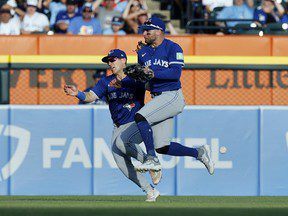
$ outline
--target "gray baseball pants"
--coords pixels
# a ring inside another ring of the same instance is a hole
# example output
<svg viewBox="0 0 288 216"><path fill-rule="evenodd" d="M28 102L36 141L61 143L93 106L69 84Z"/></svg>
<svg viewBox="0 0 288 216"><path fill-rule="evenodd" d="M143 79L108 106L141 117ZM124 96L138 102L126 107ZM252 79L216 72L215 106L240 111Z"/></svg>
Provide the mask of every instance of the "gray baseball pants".
<svg viewBox="0 0 288 216"><path fill-rule="evenodd" d="M143 151L139 145L143 140L138 132L138 135L134 133L133 126L134 122L131 122L124 125L117 127L115 126L113 131L112 138L112 153L115 161L117 165L124 175L132 181L137 185L145 192L146 192L152 189L151 185L146 179L144 175L136 171L135 170L131 160L131 156L132 157L143 163L146 155ZM130 129L132 125L132 130Z"/></svg>
<svg viewBox="0 0 288 216"><path fill-rule="evenodd" d="M178 115L183 111L185 104L184 96L181 89L178 90L161 92L163 94L156 96L150 101L141 108L137 113L141 114L148 122L151 126L153 131L154 146L156 150L157 149L169 145L173 134L173 117Z"/></svg>

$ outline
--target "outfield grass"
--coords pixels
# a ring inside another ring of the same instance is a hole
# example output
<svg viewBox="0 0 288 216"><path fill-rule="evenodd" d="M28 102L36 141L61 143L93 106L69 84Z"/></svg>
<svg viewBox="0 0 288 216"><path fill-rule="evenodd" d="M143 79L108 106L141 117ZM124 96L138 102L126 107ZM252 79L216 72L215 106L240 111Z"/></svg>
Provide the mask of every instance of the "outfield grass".
<svg viewBox="0 0 288 216"><path fill-rule="evenodd" d="M2 196L0 199L0 216L13 215L39 215L68 216L79 215L83 216L90 215L96 216L103 215L138 215L153 216L166 215L164 216L177 215L181 216L186 215L192 216L195 215L207 216L206 215L232 216L243 215L267 215L271 216L284 215L288 215L288 197L191 197L179 197L163 196L159 197L156 203L144 203L145 196L9 196Z"/></svg>

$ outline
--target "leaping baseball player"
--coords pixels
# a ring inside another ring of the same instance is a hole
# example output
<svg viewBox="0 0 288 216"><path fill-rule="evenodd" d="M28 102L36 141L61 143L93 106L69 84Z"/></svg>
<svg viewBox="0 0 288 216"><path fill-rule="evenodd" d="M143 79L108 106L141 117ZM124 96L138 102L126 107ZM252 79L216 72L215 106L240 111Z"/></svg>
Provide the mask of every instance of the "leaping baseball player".
<svg viewBox="0 0 288 216"><path fill-rule="evenodd" d="M183 111L185 103L181 87L180 78L184 61L183 50L178 44L165 38L165 24L160 18L152 17L145 22L141 27L146 44L139 46L137 52L139 65L128 66L124 71L128 76L121 81L122 86L126 86L133 80L138 80L143 82L148 81L152 97L152 100L143 106L140 110L136 112L134 118L146 148L148 156L142 164L135 168L139 171L156 170L161 170L161 165L155 153L155 148L157 153L175 156L189 156L195 158L204 164L211 175L214 173L214 164L211 159L209 146L205 145L198 148L188 148L176 142L171 142L173 131L173 118Z"/></svg>

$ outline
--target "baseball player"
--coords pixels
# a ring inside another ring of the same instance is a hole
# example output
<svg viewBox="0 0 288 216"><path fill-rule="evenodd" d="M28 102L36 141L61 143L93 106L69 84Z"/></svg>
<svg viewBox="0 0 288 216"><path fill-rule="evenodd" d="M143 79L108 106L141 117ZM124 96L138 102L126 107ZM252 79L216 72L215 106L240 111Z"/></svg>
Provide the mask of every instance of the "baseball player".
<svg viewBox="0 0 288 216"><path fill-rule="evenodd" d="M156 170L161 170L161 165L155 153L155 148L158 153L179 156L188 156L195 157L205 165L211 175L214 173L214 164L211 159L209 146L205 145L198 148L188 148L176 142L170 142L173 131L173 118L183 111L185 103L181 87L180 78L184 62L183 51L179 45L165 38L164 34L165 30L165 24L160 18L152 17L145 22L141 27L146 45L137 51L138 57L138 63L153 70L153 75L149 81L149 85L152 97L152 100L143 106L135 115L135 120L145 145L148 155L144 163L137 167L137 171ZM123 87L130 82L125 78L122 82ZM153 131L151 127L153 125Z"/></svg>
<svg viewBox="0 0 288 216"><path fill-rule="evenodd" d="M134 121L134 115L144 104L145 84L135 82L132 87L123 88L120 86L115 85L116 76L120 81L126 76L122 71L126 67L127 57L124 51L117 49L110 51L108 55L101 60L109 65L113 74L103 78L88 92L82 92L72 85L65 85L64 90L67 95L77 97L79 100L87 102L92 102L104 96L106 96L114 126L112 137L112 152L115 160L119 168L127 178L131 180L141 188L147 195L146 201L151 202L155 201L159 195L159 191L152 187L147 181L143 175L135 170L130 158L132 157L143 163L146 159L147 155L144 153L139 145L142 141L136 125ZM150 172L153 183L156 184L161 180L161 172Z"/></svg>

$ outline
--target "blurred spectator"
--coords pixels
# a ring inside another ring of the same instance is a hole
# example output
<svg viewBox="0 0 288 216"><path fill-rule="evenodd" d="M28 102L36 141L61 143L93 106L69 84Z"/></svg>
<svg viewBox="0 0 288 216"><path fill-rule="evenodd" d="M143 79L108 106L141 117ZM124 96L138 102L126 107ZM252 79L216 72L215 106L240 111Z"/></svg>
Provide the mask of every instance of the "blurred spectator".
<svg viewBox="0 0 288 216"><path fill-rule="evenodd" d="M152 17L156 16L157 17L163 20L166 25L166 29L165 34L176 35L178 35L178 33L171 22L171 20L167 19L167 17L161 14L155 13L157 14L153 14ZM144 23L146 21L145 19ZM143 22L142 24L144 24Z"/></svg>
<svg viewBox="0 0 288 216"><path fill-rule="evenodd" d="M118 11L114 10L114 6L115 2L114 0L104 0L103 4L104 6L105 7L100 7L97 9L96 10L98 13L98 17L101 23L101 26L103 30L111 28L111 22L113 17L116 16L121 16L121 13Z"/></svg>
<svg viewBox="0 0 288 216"><path fill-rule="evenodd" d="M37 11L46 15L48 19L49 21L51 17L51 13L49 9L49 2L44 0L38 0L38 6Z"/></svg>
<svg viewBox="0 0 288 216"><path fill-rule="evenodd" d="M123 30L122 29L124 26L124 21L121 17L115 16L117 17L113 17L112 22L112 27L104 30L103 33L105 35L126 35L126 32Z"/></svg>
<svg viewBox="0 0 288 216"><path fill-rule="evenodd" d="M132 14L136 12L143 11L147 11L148 9L146 1L141 1L141 2L137 0L129 0L129 1L125 10L122 15L122 16L125 20L128 16L128 15Z"/></svg>
<svg viewBox="0 0 288 216"><path fill-rule="evenodd" d="M220 7L228 7L233 6L233 0L202 0L202 4L204 5L207 12L211 12L215 9L213 8Z"/></svg>
<svg viewBox="0 0 288 216"><path fill-rule="evenodd" d="M20 33L20 20L18 16L16 15L15 14L13 18L10 10L4 9L0 9L0 35L19 35Z"/></svg>
<svg viewBox="0 0 288 216"><path fill-rule="evenodd" d="M129 1L128 5L127 6L129 10L126 9L124 13L123 12L123 17L126 21L128 30L127 31L131 33L137 34L140 33L138 27L142 25L148 19L148 15L147 10L144 10L142 5L138 2L140 1L133 0L135 1ZM128 14L127 12L128 10Z"/></svg>
<svg viewBox="0 0 288 216"><path fill-rule="evenodd" d="M66 4L67 8L66 10L62 11L59 12L56 18L56 23L54 29L56 34L57 33L67 33L68 28L71 21L74 17L81 16L81 14L75 11L79 10L77 8L77 4L76 0L67 0Z"/></svg>
<svg viewBox="0 0 288 216"><path fill-rule="evenodd" d="M36 12L38 1L36 0L27 0L27 6L26 13L23 19L22 24L22 28L21 30L22 34L41 33L48 32L49 30L49 23L48 19L44 14L37 12Z"/></svg>
<svg viewBox="0 0 288 216"><path fill-rule="evenodd" d="M147 12L143 10L140 10L140 11L130 15L126 18L126 21L128 26L132 31L132 33L137 34L142 34L141 29L139 29L139 26L143 25L145 21L149 18Z"/></svg>
<svg viewBox="0 0 288 216"><path fill-rule="evenodd" d="M245 4L244 0L234 0L234 5L229 7L224 8L222 11L221 10L217 16L217 19L250 19L252 20L253 18L254 7L251 5L247 6L249 5ZM232 27L239 23L243 24L244 23L250 23L253 21L249 22L239 21L230 21L232 22L227 22L227 26L230 27ZM221 22L217 22L216 24L220 26L225 26L225 23Z"/></svg>
<svg viewBox="0 0 288 216"><path fill-rule="evenodd" d="M61 11L66 10L66 0L55 1L49 0L45 0L46 4L46 6L49 10L51 14L50 21L50 26L53 27L55 23L57 14Z"/></svg>
<svg viewBox="0 0 288 216"><path fill-rule="evenodd" d="M106 76L106 71L98 71L93 74L93 83L90 87L85 90L84 91L84 92L88 92L97 84L100 79ZM86 103L83 101L79 100L79 104L90 104L101 105L105 105L107 104L107 100L104 95L104 97L100 98L100 99L95 101L91 103Z"/></svg>
<svg viewBox="0 0 288 216"><path fill-rule="evenodd" d="M8 1L5 0L5 1L2 1L4 4L2 5L2 7L0 6L0 8L10 10L10 13L11 13L12 17L16 13L22 19L24 17L25 14L24 10L25 11L25 8L23 2L21 0L19 0L19 3L17 3L15 0L8 0ZM4 3L6 1L6 3ZM1 3L0 4L1 5Z"/></svg>
<svg viewBox="0 0 288 216"><path fill-rule="evenodd" d="M286 2L284 15L281 17L281 22L284 23L288 23L288 2Z"/></svg>
<svg viewBox="0 0 288 216"><path fill-rule="evenodd" d="M116 4L114 8L115 10L120 12L122 14L127 6L128 4L128 0L116 0L115 3Z"/></svg>
<svg viewBox="0 0 288 216"><path fill-rule="evenodd" d="M262 0L261 5L258 7L257 8L254 13L254 19L258 25L264 26L269 23L275 23L280 21L280 17L284 15L285 11L283 6L276 1L272 0Z"/></svg>
<svg viewBox="0 0 288 216"><path fill-rule="evenodd" d="M68 34L86 35L101 34L102 32L102 30L100 22L98 19L93 17L92 3L85 3L83 7L82 16L73 18L70 23L68 29Z"/></svg>

